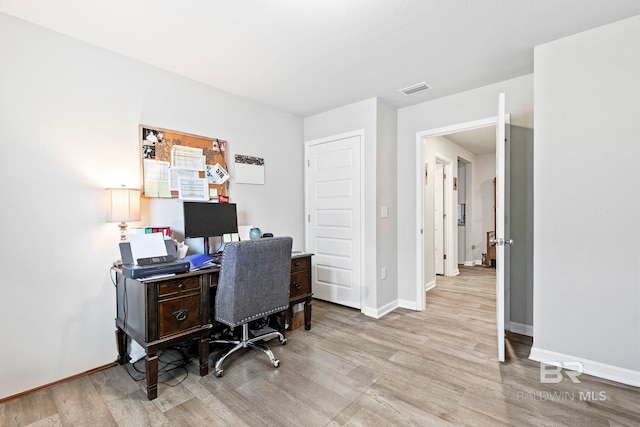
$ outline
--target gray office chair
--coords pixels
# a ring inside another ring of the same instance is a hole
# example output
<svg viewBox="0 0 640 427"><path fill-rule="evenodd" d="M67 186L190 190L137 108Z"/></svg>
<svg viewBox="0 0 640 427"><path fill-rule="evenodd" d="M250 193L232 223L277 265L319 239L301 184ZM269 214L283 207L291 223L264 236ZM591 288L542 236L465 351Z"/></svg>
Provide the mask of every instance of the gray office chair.
<svg viewBox="0 0 640 427"><path fill-rule="evenodd" d="M230 243L226 245L222 258L215 300L215 320L232 327L242 325L242 336L240 340L214 340L213 343L235 344L232 348L225 352L215 363L215 374L220 378L223 374L222 364L228 356L242 348L252 348L261 350L266 353L274 367L278 368L279 362L268 348L257 342L278 337L282 344L287 343L283 333L275 331L254 337L249 337L249 322L287 309L289 304L292 237L276 237Z"/></svg>

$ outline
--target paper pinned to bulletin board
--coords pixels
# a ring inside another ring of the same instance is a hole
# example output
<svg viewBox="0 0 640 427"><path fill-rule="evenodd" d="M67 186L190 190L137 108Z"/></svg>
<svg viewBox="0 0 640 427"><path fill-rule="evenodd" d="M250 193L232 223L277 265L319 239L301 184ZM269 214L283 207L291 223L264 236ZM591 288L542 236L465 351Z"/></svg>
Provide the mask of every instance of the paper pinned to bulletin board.
<svg viewBox="0 0 640 427"><path fill-rule="evenodd" d="M258 184L264 184L264 158L235 154L235 183Z"/></svg>
<svg viewBox="0 0 640 427"><path fill-rule="evenodd" d="M177 197L179 193L179 183L181 179L192 180L199 178L206 178L206 172L208 168L216 165L226 172L227 167L226 158L227 141L184 133L140 124L139 131L142 169L143 193L146 197ZM208 181L209 194L227 195L227 181L219 182Z"/></svg>

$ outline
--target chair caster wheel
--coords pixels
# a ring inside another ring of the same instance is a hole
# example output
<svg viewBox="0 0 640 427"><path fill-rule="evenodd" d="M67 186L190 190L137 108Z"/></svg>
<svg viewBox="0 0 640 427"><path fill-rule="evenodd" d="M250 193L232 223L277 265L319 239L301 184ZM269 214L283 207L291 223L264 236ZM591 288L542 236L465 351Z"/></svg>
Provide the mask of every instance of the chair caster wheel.
<svg viewBox="0 0 640 427"><path fill-rule="evenodd" d="M286 345L287 341L285 337L284 339L283 339L280 341L281 345Z"/></svg>
<svg viewBox="0 0 640 427"><path fill-rule="evenodd" d="M279 366L279 360L277 359L273 361L273 366L276 368L280 367Z"/></svg>
<svg viewBox="0 0 640 427"><path fill-rule="evenodd" d="M223 376L223 370L216 370L215 373L216 377L220 378L221 377Z"/></svg>

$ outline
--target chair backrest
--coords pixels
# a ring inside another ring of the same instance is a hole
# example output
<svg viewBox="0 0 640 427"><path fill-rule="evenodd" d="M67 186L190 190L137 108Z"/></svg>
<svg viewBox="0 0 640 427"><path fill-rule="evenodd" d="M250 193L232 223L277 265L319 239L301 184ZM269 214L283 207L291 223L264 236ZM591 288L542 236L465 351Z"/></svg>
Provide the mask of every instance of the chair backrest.
<svg viewBox="0 0 640 427"><path fill-rule="evenodd" d="M292 241L292 237L276 237L228 243L223 253L219 275L215 304L215 320L233 327L264 316L285 310L289 304L289 295Z"/></svg>

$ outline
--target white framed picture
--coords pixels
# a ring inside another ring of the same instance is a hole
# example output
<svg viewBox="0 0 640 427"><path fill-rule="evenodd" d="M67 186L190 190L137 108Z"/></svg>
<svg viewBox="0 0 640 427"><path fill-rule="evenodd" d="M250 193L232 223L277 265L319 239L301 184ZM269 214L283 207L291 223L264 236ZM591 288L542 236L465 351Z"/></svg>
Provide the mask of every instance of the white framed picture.
<svg viewBox="0 0 640 427"><path fill-rule="evenodd" d="M265 180L264 177L264 158L242 155L235 155L235 175L236 183L253 184L264 184Z"/></svg>

